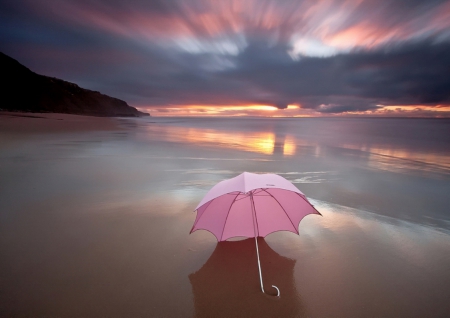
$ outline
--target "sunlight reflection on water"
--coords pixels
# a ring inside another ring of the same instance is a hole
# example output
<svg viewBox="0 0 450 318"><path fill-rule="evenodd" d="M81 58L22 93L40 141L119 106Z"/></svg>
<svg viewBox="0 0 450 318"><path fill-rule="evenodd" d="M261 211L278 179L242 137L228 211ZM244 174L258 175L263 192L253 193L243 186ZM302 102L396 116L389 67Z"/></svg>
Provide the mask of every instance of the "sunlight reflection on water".
<svg viewBox="0 0 450 318"><path fill-rule="evenodd" d="M142 119L128 119L124 130L112 132L38 135L4 145L0 154L0 199L2 203L0 228L1 278L4 295L13 295L18 301L9 303L19 311L28 308L31 316L39 309L40 298L48 308L62 304L61 311L44 311L49 316L74 312L81 308L110 308L112 316L124 316L122 309L142 308L156 316L189 316L197 305L193 299L197 297L189 279L206 264L218 245L213 235L205 231L188 234L195 219L193 210L213 184L246 171L257 173L277 173L295 183L324 216L307 216L299 225L300 235L283 232L273 233L265 238L270 248L282 257L278 261L262 252L262 270L267 282L294 286L289 296L289 287L283 287L281 302L306 311L305 316L319 317L386 316L412 316L437 310L436 317L448 307L450 248L448 153L445 136L439 133L415 143L410 143L439 122L426 122L413 134L406 133L404 137L374 136L391 121L266 120L172 120L163 122L153 118L147 122ZM248 280L246 297L256 300L260 299L255 253L244 258L250 264L234 262ZM203 285L210 291L221 290L236 302L235 286L226 280L222 289L211 286L209 276ZM370 133L359 133L371 125ZM282 264L282 258L289 258L287 266ZM212 274L217 275L217 269L213 265ZM254 253L253 244L249 244L249 250Z"/></svg>
<svg viewBox="0 0 450 318"><path fill-rule="evenodd" d="M362 153L366 153L368 158L368 165L373 168L395 172L401 172L410 169L434 172L450 173L450 156L446 154L433 153L420 151L413 151L405 149L393 148L388 146L376 145L364 145L360 146L355 144L344 144L340 146L347 149L358 150Z"/></svg>
<svg viewBox="0 0 450 318"><path fill-rule="evenodd" d="M204 121L197 127L187 126L184 122L179 125L172 123L168 124L157 121L145 126L144 137L153 140L163 140L168 142L190 144L196 147L213 147L217 149L230 149L266 155L280 155L287 159L301 156L310 155L319 158L329 156L338 149L349 151L349 155L356 156L366 160L367 168L398 172L420 171L450 174L450 154L440 147L438 151L431 151L414 147L407 147L374 141L361 143L360 138L349 138L340 130L336 131L330 130L333 134L328 135L314 134L310 135L311 129L303 128L299 130L304 122L298 121L296 126L291 122L286 122L292 129L277 125L267 125L256 130L248 128L244 121L230 129L220 125L214 128L214 123L208 126ZM364 139L369 140L374 136L366 135ZM355 130L355 135L362 133Z"/></svg>
<svg viewBox="0 0 450 318"><path fill-rule="evenodd" d="M334 238L333 246L338 247L343 255L352 244L362 244L366 241L366 248L372 244L381 248L391 255L402 258L406 262L422 268L445 267L450 261L450 230L406 221L365 211L318 200L310 199L311 203L322 213L323 217L309 216L302 220L299 227L300 237L286 232L280 232L268 237L268 240L277 245L278 250L283 249L285 254L289 255L308 246L331 246L326 243L330 238ZM360 242L354 241L353 237L357 237ZM435 263L436 258L442 262ZM436 249L440 253L435 253Z"/></svg>
<svg viewBox="0 0 450 318"><path fill-rule="evenodd" d="M210 146L240 150L265 154L274 154L275 151L280 150L283 155L290 156L295 155L296 151L297 142L295 138L291 136L287 136L284 138L277 137L275 133L270 131L262 132L240 132L222 131L213 129L195 128L181 127L173 126L151 125L146 128L150 138L156 135L158 139L162 139L171 142L177 142L190 143L198 145Z"/></svg>

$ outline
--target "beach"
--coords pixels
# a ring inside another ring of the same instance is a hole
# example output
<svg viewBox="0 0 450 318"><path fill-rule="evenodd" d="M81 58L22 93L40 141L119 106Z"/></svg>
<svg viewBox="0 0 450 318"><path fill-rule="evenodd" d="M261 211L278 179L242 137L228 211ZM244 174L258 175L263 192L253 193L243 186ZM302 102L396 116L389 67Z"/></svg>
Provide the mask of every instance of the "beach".
<svg viewBox="0 0 450 318"><path fill-rule="evenodd" d="M450 313L450 215L450 119L337 118L106 118L52 114L0 113L0 317L447 317ZM254 239L218 243L211 233L199 230L189 235L196 215L193 210L212 186L222 180L234 177L243 172L279 174L294 183L323 215L310 215L301 221L298 234L277 232L260 239L261 266L267 293L274 294L273 284L280 288L281 296L264 295L260 292Z"/></svg>

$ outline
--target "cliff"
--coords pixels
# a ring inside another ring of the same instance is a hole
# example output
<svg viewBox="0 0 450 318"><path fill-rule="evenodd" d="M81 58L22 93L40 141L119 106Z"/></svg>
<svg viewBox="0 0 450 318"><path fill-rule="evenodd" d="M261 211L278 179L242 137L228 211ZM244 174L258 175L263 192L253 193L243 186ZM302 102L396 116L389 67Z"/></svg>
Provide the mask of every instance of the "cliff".
<svg viewBox="0 0 450 318"><path fill-rule="evenodd" d="M0 109L6 111L63 113L94 116L105 116L109 117L118 116L134 117L143 116L149 116L149 114L138 111L137 109L128 105L125 101L102 94L99 92L82 88L75 84L59 79L37 74L33 72L10 57L0 52L0 68L2 72L0 76L3 78L0 88Z"/></svg>

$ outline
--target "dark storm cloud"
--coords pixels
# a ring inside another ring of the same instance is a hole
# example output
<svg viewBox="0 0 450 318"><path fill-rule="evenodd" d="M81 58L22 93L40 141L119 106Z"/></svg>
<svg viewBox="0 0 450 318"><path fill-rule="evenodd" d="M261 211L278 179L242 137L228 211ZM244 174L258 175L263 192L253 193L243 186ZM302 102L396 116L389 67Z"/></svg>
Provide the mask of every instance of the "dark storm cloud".
<svg viewBox="0 0 450 318"><path fill-rule="evenodd" d="M255 84L265 92L273 92L274 96L280 96L292 103L298 102L314 109L321 104L333 104L332 99L338 101L343 99L347 110L349 101L356 100L367 105L376 103L417 104L437 104L450 102L450 44L446 42L442 43L434 43L430 41L422 41L393 47L383 47L376 51L362 51L339 55L327 58L304 58L297 62L288 63L279 58L277 63L265 63L258 64L244 63L248 67L243 67L227 74L236 79L240 78Z"/></svg>
<svg viewBox="0 0 450 318"><path fill-rule="evenodd" d="M332 114L348 112L358 112L362 111L375 110L380 108L379 106L373 105L327 105L329 106L318 107L316 110L321 113L328 114Z"/></svg>
<svg viewBox="0 0 450 318"><path fill-rule="evenodd" d="M262 1L209 1L205 0L179 1L58 0L36 1L1 1L0 6L0 50L12 56L36 72L62 78L125 100L134 105L208 104L219 105L270 104L282 109L292 102L323 113L333 113L374 110L380 105L450 104L450 6L449 1L388 0L342 1Z"/></svg>

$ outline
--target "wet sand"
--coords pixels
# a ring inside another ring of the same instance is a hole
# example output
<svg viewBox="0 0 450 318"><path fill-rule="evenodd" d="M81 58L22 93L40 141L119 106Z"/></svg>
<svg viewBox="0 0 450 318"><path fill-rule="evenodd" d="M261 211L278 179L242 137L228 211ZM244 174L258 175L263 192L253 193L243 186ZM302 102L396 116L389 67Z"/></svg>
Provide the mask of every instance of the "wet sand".
<svg viewBox="0 0 450 318"><path fill-rule="evenodd" d="M56 133L75 131L102 130L115 130L119 129L115 118L73 115L67 114L45 113L32 113L4 112L0 111L0 132L3 134L11 134Z"/></svg>
<svg viewBox="0 0 450 318"><path fill-rule="evenodd" d="M224 125L239 126L229 130L183 119L115 119L62 115L45 115L45 119L32 117L17 118L1 115L0 123L0 317L365 317L447 317L450 312L450 225L445 206L450 182L447 171L440 163L447 154L428 151L433 157L423 157L423 148L411 147L398 154L391 151L389 159L375 154L392 148L372 147L372 157L355 151L356 142L347 143L338 149L329 147L325 141L310 139L308 144L298 135L284 134L280 142L280 131L269 125L259 128L228 121ZM300 236L280 231L260 240L261 265L266 291L274 294L273 284L280 288L281 298L260 293L254 239L217 243L210 233L202 230L188 235L195 217L192 211L210 187L218 181L238 174L243 171L279 173L293 181L313 202L324 217L310 215L300 223Z"/></svg>

